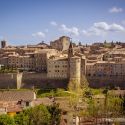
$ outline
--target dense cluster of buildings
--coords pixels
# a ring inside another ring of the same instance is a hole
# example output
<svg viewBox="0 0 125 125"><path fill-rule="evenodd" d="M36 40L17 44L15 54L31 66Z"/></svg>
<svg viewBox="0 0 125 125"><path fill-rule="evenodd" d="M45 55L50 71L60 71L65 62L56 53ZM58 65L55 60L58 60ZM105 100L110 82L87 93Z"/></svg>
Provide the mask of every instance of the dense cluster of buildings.
<svg viewBox="0 0 125 125"><path fill-rule="evenodd" d="M70 38L65 36L63 36L58 39L54 41L51 41L49 45L43 42L40 43L36 45L18 46L7 46L7 42L5 41L1 41L0 58L0 64L5 66L6 67L13 68L25 71L29 71L42 72L46 73L48 78L51 79L64 79L77 80L80 84L80 82L84 76L91 77L97 77L99 78L104 77L108 78L115 77L119 77L117 76L124 77L125 75L125 50L124 45L117 43L95 43L91 45L81 45L81 42L77 45L71 42Z"/></svg>

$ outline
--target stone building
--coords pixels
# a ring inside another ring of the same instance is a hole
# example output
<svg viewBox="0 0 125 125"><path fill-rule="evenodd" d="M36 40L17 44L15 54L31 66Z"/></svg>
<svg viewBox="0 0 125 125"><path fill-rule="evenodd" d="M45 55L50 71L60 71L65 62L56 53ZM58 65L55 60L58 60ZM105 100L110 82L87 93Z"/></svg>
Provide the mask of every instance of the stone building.
<svg viewBox="0 0 125 125"><path fill-rule="evenodd" d="M73 50L73 46L72 43L70 43L68 51L68 55L63 55L56 57L52 56L54 57L48 59L47 68L47 74L48 78L55 79L69 79L71 81L75 81L79 84L80 84L82 77L85 75L86 71L85 64L86 66L86 60L84 55L76 52Z"/></svg>
<svg viewBox="0 0 125 125"><path fill-rule="evenodd" d="M58 40L52 41L50 42L50 46L54 49L56 49L60 51L68 50L70 43L70 38L65 36L60 37Z"/></svg>
<svg viewBox="0 0 125 125"><path fill-rule="evenodd" d="M4 39L2 42L1 40L1 48L3 48L7 47L7 43Z"/></svg>
<svg viewBox="0 0 125 125"><path fill-rule="evenodd" d="M58 51L54 49L44 49L40 50L36 52L35 51L34 57L36 65L35 66L36 71L41 72L47 72L47 60L48 60L50 56L58 55Z"/></svg>
<svg viewBox="0 0 125 125"><path fill-rule="evenodd" d="M47 77L53 79L53 78L58 79L68 79L68 58L64 56L65 57L52 57L48 59L47 65L48 69L47 73Z"/></svg>
<svg viewBox="0 0 125 125"><path fill-rule="evenodd" d="M110 60L117 61L118 58L118 61L121 61L123 57L124 59L125 57L125 49L120 49L118 50L119 49L108 52L103 55L103 60L105 61ZM119 60L120 58L121 60Z"/></svg>
<svg viewBox="0 0 125 125"><path fill-rule="evenodd" d="M86 75L92 77L104 77L102 78L106 77L110 77L111 78L115 76L117 77L118 76L125 76L125 62L119 62L119 63L112 61L99 61L95 63L87 63L86 68Z"/></svg>
<svg viewBox="0 0 125 125"><path fill-rule="evenodd" d="M0 64L3 65L8 68L9 66L9 68L13 68L21 70L33 71L42 72L46 72L47 70L47 60L50 56L54 55L58 55L58 50L52 49L48 49L49 46L46 44L42 42L37 45L20 46L10 46L4 47L0 49ZM2 44L3 40L1 43Z"/></svg>

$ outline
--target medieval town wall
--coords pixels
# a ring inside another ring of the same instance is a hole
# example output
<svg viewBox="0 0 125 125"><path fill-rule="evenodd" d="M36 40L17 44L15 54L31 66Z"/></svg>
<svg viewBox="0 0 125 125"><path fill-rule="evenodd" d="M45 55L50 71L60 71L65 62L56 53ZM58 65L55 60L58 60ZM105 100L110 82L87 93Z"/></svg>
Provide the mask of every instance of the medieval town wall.
<svg viewBox="0 0 125 125"><path fill-rule="evenodd" d="M67 87L68 79L53 79L47 78L47 74L45 73L24 73L22 79L22 88L32 88L34 86L36 88L65 88Z"/></svg>
<svg viewBox="0 0 125 125"><path fill-rule="evenodd" d="M17 89L17 74L7 73L0 73L0 89L5 89L9 88L7 89L11 88L9 89L13 88L15 89L16 87Z"/></svg>
<svg viewBox="0 0 125 125"><path fill-rule="evenodd" d="M86 78L88 82L90 87L95 88L101 88L106 87L115 88L116 87L125 88L125 77L123 76L116 76L118 77L114 76L110 77L111 76L107 77L86 77Z"/></svg>
<svg viewBox="0 0 125 125"><path fill-rule="evenodd" d="M22 73L24 74L18 73L19 74L13 73L1 73L0 76L0 88L3 89L11 89L28 88L32 88L33 86L37 88L66 88L68 83L68 79L48 79L46 73ZM108 86L113 88L118 86L122 88L125 88L125 77L123 76L114 76L110 77L86 77L86 79L88 82L90 87L96 88L100 88Z"/></svg>

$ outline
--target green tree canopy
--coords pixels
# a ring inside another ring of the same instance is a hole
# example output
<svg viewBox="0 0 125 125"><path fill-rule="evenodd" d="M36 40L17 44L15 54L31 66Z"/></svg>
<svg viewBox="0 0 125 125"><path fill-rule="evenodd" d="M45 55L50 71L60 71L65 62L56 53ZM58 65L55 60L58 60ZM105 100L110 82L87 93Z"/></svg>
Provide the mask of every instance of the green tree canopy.
<svg viewBox="0 0 125 125"><path fill-rule="evenodd" d="M15 125L14 120L13 118L7 115L0 115L0 125Z"/></svg>

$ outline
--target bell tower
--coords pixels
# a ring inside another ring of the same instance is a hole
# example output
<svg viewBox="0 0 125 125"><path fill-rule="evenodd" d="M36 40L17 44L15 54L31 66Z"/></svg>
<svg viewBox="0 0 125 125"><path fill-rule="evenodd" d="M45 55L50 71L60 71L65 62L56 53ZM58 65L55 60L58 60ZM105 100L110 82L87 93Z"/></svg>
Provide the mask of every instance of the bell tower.
<svg viewBox="0 0 125 125"><path fill-rule="evenodd" d="M73 56L74 54L73 50L73 46L71 41L69 46L68 53L68 58L74 57Z"/></svg>

